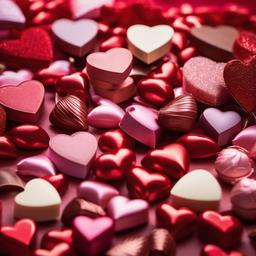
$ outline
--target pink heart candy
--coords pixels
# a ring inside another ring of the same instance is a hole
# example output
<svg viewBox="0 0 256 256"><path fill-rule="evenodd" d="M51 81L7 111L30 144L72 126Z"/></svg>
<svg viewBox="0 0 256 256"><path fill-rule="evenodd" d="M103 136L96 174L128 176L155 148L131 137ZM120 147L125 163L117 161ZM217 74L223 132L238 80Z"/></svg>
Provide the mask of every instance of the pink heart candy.
<svg viewBox="0 0 256 256"><path fill-rule="evenodd" d="M56 166L58 170L68 175L78 178L84 179L87 175L97 150L97 141L94 135L87 132L78 132L71 135L59 134L51 138L49 144L49 157Z"/></svg>
<svg viewBox="0 0 256 256"><path fill-rule="evenodd" d="M223 112L218 109L214 108L207 108L202 114L199 122L202 127L206 133L218 142L218 145L221 146L227 145L242 128L242 121L241 117L237 112L233 111L229 111Z"/></svg>
<svg viewBox="0 0 256 256"><path fill-rule="evenodd" d="M94 48L97 34L98 30L98 26L96 22L92 20L87 19L83 19L76 21L65 19L59 19L52 24L52 30L57 39L59 44L63 50L70 54L74 56L82 57L83 56Z"/></svg>
<svg viewBox="0 0 256 256"><path fill-rule="evenodd" d="M149 206L149 205L145 200L139 199L135 199L131 200L123 196L117 196L112 198L109 202L107 209L108 215L114 220L115 224L115 230L116 232L136 227L144 224L148 222Z"/></svg>
<svg viewBox="0 0 256 256"><path fill-rule="evenodd" d="M26 19L24 15L19 7L14 1L8 0L0 0L0 23L1 29L19 28L23 27L26 21Z"/></svg>
<svg viewBox="0 0 256 256"><path fill-rule="evenodd" d="M120 123L120 128L129 135L138 141L150 147L155 148L157 143L158 138L159 138L161 133L161 129L157 122L158 114L156 110L137 104L134 104L126 108L126 112L123 118Z"/></svg>
<svg viewBox="0 0 256 256"><path fill-rule="evenodd" d="M81 255L94 256L104 252L110 247L113 234L113 220L108 217L101 217L94 219L84 216L79 216L74 219L73 224L73 238L74 246L77 252Z"/></svg>
<svg viewBox="0 0 256 256"><path fill-rule="evenodd" d="M92 53L88 55L86 61L87 61L86 68L87 73L91 79L96 80L100 79L103 81L115 84L120 84L127 78L131 71L132 67L132 61L133 57L131 52L125 48L114 48L104 52L98 52Z"/></svg>
<svg viewBox="0 0 256 256"><path fill-rule="evenodd" d="M118 127L119 123L123 117L125 113L121 107L109 100L105 99L100 99L98 102L99 106L96 107L88 114L87 119L89 125L94 127L101 128L114 128Z"/></svg>
<svg viewBox="0 0 256 256"><path fill-rule="evenodd" d="M8 71L8 70L3 72L0 76L0 88L1 86L10 85L17 85L25 81L30 80L33 78L33 73L28 70L22 69L16 72L14 71Z"/></svg>
<svg viewBox="0 0 256 256"><path fill-rule="evenodd" d="M119 195L119 192L113 187L107 184L101 182L93 181L84 181L79 185L77 194L78 196L94 203L101 206L102 208L106 208L107 205L110 199L115 196Z"/></svg>
<svg viewBox="0 0 256 256"><path fill-rule="evenodd" d="M51 176L56 174L56 170L54 165L53 164L49 159L49 158L43 155L36 155L38 156L34 156L22 159L22 160L17 163L17 173L20 175L25 175L39 177L39 178L45 176Z"/></svg>

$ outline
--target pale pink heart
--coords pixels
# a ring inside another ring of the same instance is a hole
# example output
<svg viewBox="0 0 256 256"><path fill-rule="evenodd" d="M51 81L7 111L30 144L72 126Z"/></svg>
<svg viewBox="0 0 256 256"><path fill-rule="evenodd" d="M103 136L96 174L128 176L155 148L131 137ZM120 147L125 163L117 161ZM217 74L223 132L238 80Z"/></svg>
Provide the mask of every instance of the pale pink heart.
<svg viewBox="0 0 256 256"><path fill-rule="evenodd" d="M84 198L84 199L92 202L100 206L105 209L110 199L115 196L119 195L119 192L113 187L112 186L102 182L92 181L84 181L79 185L77 193L78 197Z"/></svg>
<svg viewBox="0 0 256 256"><path fill-rule="evenodd" d="M90 18L92 19L99 18L100 14L100 10L103 5L108 4L112 4L113 2L113 0L71 0L70 3L70 8L72 13L72 17L75 19L84 18Z"/></svg>
<svg viewBox="0 0 256 256"><path fill-rule="evenodd" d="M150 147L155 148L161 133L161 129L158 123L157 124L158 112L152 108L146 107L138 104L134 104L126 108L126 112L124 116L119 125L122 130L135 139L140 142Z"/></svg>
<svg viewBox="0 0 256 256"><path fill-rule="evenodd" d="M24 15L19 7L14 1L8 0L0 0L0 25L1 29L19 28L23 26L25 24L26 20Z"/></svg>
<svg viewBox="0 0 256 256"><path fill-rule="evenodd" d="M31 71L23 69L20 70L16 72L14 71L8 71L8 70L3 72L0 76L0 88L1 86L10 85L17 85L25 81L30 80L33 78L33 74Z"/></svg>
<svg viewBox="0 0 256 256"><path fill-rule="evenodd" d="M56 169L52 162L51 162L49 158L43 155L38 155L34 156L22 159L22 160L17 163L17 173L20 175L25 175L39 177L39 178L45 176L51 176L56 174Z"/></svg>
<svg viewBox="0 0 256 256"><path fill-rule="evenodd" d="M74 21L66 19L59 19L52 24L52 31L59 41L59 43L63 50L75 56L83 57L83 56L94 48L95 44L96 37L98 32L98 27L97 23L93 20L86 19L82 19L77 21Z"/></svg>
<svg viewBox="0 0 256 256"><path fill-rule="evenodd" d="M78 132L71 135L59 134L51 138L49 144L49 157L56 166L58 170L64 173L74 177L84 179L87 175L90 169L90 167L95 156L97 149L97 141L94 135L87 132Z"/></svg>
<svg viewBox="0 0 256 256"><path fill-rule="evenodd" d="M135 199L131 200L123 196L117 196L112 198L109 202L107 209L107 211L110 217L114 219L115 225L115 230L116 232L136 227L144 224L148 222L149 205L145 200L139 199Z"/></svg>
<svg viewBox="0 0 256 256"><path fill-rule="evenodd" d="M79 216L74 219L73 224L73 236L74 246L79 255L97 255L104 252L110 247L113 236L113 220L108 217L101 217L94 219L84 216Z"/></svg>
<svg viewBox="0 0 256 256"><path fill-rule="evenodd" d="M93 109L88 115L87 119L89 125L98 128L117 128L121 120L125 114L124 110L116 104L109 100L105 99L100 99L98 102L98 106Z"/></svg>
<svg viewBox="0 0 256 256"><path fill-rule="evenodd" d="M98 52L92 53L87 56L86 72L92 80L96 80L100 78L103 81L115 84L121 84L129 75L131 71L132 67L132 61L133 57L131 52L125 48L114 48L104 52Z"/></svg>

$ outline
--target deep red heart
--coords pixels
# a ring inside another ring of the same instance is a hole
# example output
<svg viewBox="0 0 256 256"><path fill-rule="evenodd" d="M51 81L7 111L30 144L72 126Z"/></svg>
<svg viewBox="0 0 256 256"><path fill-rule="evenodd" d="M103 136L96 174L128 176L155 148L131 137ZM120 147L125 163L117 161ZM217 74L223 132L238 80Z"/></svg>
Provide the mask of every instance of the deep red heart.
<svg viewBox="0 0 256 256"><path fill-rule="evenodd" d="M63 228L62 230L51 230L48 232L46 232L42 238L41 242L41 246L42 248L47 250L51 250L57 245L63 242L71 245L73 240L72 237L72 229Z"/></svg>
<svg viewBox="0 0 256 256"><path fill-rule="evenodd" d="M256 56L251 59L251 61L247 63L243 63L238 60L233 60L227 63L224 70L224 79L227 87L230 92L241 107L245 110L251 113L255 111L256 109Z"/></svg>
<svg viewBox="0 0 256 256"><path fill-rule="evenodd" d="M59 243L61 244L57 244L54 248L50 250L40 249L35 250L34 255L32 256L72 256L73 254L72 250L69 244L65 243Z"/></svg>
<svg viewBox="0 0 256 256"><path fill-rule="evenodd" d="M208 244L210 245L205 245L203 249L202 248L201 256L245 256L242 252L236 251L232 251L229 253L227 253L217 246L213 245L212 245Z"/></svg>
<svg viewBox="0 0 256 256"><path fill-rule="evenodd" d="M41 178L44 179L53 185L59 193L60 195L64 195L68 187L68 180L67 176L61 173L58 174L50 176L45 176Z"/></svg>
<svg viewBox="0 0 256 256"><path fill-rule="evenodd" d="M229 248L234 246L240 242L242 234L243 227L239 220L232 216L228 215L223 216L216 212L212 211L205 211L199 216L198 223L198 235L201 241L208 243L217 245L223 248Z"/></svg>
<svg viewBox="0 0 256 256"><path fill-rule="evenodd" d="M3 159L11 159L16 158L18 154L17 149L15 145L8 137L4 136L0 136L0 158Z"/></svg>
<svg viewBox="0 0 256 256"><path fill-rule="evenodd" d="M101 180L110 181L114 181L123 179L127 174L128 171L135 165L136 157L133 151L129 149L125 148L122 148L117 150L110 153L106 153L99 156L94 162L93 166L93 170L97 178Z"/></svg>
<svg viewBox="0 0 256 256"><path fill-rule="evenodd" d="M119 48L126 47L126 38L124 36L114 35L113 35L101 42L99 46L99 50L103 52L107 51L113 48Z"/></svg>
<svg viewBox="0 0 256 256"><path fill-rule="evenodd" d="M197 220L197 215L191 210L187 208L184 208L176 209L170 205L166 203L160 205L156 210L157 226L161 228L165 228L169 230L177 240L183 239L191 235L195 232L196 228Z"/></svg>
<svg viewBox="0 0 256 256"><path fill-rule="evenodd" d="M0 57L2 61L6 64L12 67L23 68L25 67L33 69L46 67L49 65L53 58L52 42L47 32L40 28L30 28L25 30L22 34L20 39L3 41L0 45Z"/></svg>
<svg viewBox="0 0 256 256"><path fill-rule="evenodd" d="M184 175L189 170L190 160L189 154L186 148L181 144L177 143L173 143L166 146L162 149L157 149L152 151L145 155L141 162L144 167L149 170L166 174L170 179L178 179Z"/></svg>
<svg viewBox="0 0 256 256"><path fill-rule="evenodd" d="M169 196L170 194L171 185L170 181L168 177L162 174L158 173L151 173L143 168L144 167L134 167L128 172L127 177L127 186L131 197L136 198L140 198L146 200L150 202L154 202L158 200Z"/></svg>

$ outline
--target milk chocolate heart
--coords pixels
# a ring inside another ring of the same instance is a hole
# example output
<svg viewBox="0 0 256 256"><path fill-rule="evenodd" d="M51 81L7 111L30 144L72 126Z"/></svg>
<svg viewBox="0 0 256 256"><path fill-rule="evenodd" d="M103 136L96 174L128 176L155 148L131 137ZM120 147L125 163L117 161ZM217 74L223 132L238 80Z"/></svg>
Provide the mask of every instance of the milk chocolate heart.
<svg viewBox="0 0 256 256"><path fill-rule="evenodd" d="M194 57L186 62L183 68L183 89L187 92L193 94L196 99L201 102L205 104L213 106L217 106L222 105L228 102L231 98L228 92L223 76L224 68L226 63L217 63L207 58L203 57ZM197 71L200 70L200 72Z"/></svg>
<svg viewBox="0 0 256 256"><path fill-rule="evenodd" d="M16 72L14 71L10 71L8 70L3 72L0 76L0 86L11 85L17 85L27 80L31 80L33 78L33 74L31 71L23 69L20 70Z"/></svg>
<svg viewBox="0 0 256 256"><path fill-rule="evenodd" d="M24 187L22 180L15 174L11 168L5 168L7 167L0 169L0 190L1 192L10 191L21 191L25 188Z"/></svg>
<svg viewBox="0 0 256 256"><path fill-rule="evenodd" d="M224 70L224 78L228 89L238 103L242 108L248 112L255 112L256 108L256 100L255 102L256 94L256 57L254 57L247 63L243 63L238 60L233 60L227 63Z"/></svg>
<svg viewBox="0 0 256 256"><path fill-rule="evenodd" d="M34 80L29 80L31 81L26 81L16 86L8 86L0 87L0 104L5 107L7 114L7 118L10 120L22 123L28 123L35 122L38 120L43 103L45 90L42 84L38 81ZM15 98L15 101L12 100ZM33 97L30 96L33 95Z"/></svg>

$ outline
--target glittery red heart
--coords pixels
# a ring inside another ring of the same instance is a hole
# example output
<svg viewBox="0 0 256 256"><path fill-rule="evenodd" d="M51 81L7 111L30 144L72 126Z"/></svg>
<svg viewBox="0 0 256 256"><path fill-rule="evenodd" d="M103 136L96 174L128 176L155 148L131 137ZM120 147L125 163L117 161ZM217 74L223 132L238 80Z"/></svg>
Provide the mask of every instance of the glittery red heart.
<svg viewBox="0 0 256 256"><path fill-rule="evenodd" d="M52 43L50 38L47 32L40 28L29 28L22 33L20 39L10 40L5 41L0 44L0 57L3 62L8 65L12 67L23 68L25 67L34 69L37 68L47 67L52 60L53 56Z"/></svg>
<svg viewBox="0 0 256 256"><path fill-rule="evenodd" d="M251 61L245 64L238 60L233 60L227 63L224 70L224 79L227 87L230 92L239 104L243 109L249 112L254 112L256 109L256 56L251 59Z"/></svg>

